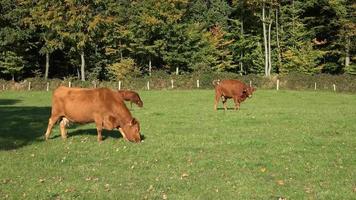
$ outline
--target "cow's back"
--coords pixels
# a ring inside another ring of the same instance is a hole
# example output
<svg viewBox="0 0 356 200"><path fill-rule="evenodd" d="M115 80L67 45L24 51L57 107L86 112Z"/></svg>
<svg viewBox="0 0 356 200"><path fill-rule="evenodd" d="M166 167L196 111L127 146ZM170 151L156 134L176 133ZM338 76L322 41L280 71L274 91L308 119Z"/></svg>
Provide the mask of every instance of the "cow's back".
<svg viewBox="0 0 356 200"><path fill-rule="evenodd" d="M235 96L239 96L242 95L244 85L245 84L240 81L236 80L222 80L216 87L217 90L221 90L220 91L224 96L229 97L231 98Z"/></svg>
<svg viewBox="0 0 356 200"><path fill-rule="evenodd" d="M109 116L114 110L113 105L116 103L119 107L120 102L110 89L103 88L95 89L72 88L62 87L58 87L54 92L52 100L52 113L54 112L69 119L70 121L83 123L92 122L94 121L95 116L104 114Z"/></svg>

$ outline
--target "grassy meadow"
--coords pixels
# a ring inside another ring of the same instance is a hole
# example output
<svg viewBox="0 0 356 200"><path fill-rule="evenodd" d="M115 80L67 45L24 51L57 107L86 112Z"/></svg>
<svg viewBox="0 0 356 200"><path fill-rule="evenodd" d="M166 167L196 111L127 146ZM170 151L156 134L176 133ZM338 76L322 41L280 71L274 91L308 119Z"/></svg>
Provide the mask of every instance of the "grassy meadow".
<svg viewBox="0 0 356 200"><path fill-rule="evenodd" d="M58 124L54 128L50 140L45 142L43 138L50 113L51 92L0 92L0 199L203 199L277 199L281 197L288 199L355 199L356 193L356 95L327 92L303 91L287 91L257 90L253 97L241 103L241 110L213 110L214 90L164 90L162 91L141 91L140 94L145 106L141 109L134 105L130 112L140 121L144 142L137 144L125 142L117 131L104 131L104 142L97 143L95 124L79 125L74 124L69 127L68 139L64 142L60 136ZM233 103L229 99L229 107L233 108Z"/></svg>

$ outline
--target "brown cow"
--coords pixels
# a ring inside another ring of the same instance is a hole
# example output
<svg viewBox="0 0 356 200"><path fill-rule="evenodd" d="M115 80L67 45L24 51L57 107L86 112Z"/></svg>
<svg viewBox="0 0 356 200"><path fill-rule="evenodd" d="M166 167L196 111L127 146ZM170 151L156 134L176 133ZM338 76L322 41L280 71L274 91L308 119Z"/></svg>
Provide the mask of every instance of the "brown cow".
<svg viewBox="0 0 356 200"><path fill-rule="evenodd" d="M125 101L130 101L131 107L132 109L132 103L135 103L137 106L142 107L143 107L143 103L138 93L134 91L128 90L118 90L118 92Z"/></svg>
<svg viewBox="0 0 356 200"><path fill-rule="evenodd" d="M227 99L231 98L234 100L235 104L235 110L239 109L240 107L240 103L244 101L247 97L251 97L253 92L255 91L255 88L249 86L238 80L224 80L220 81L213 81L213 85L215 86L215 100L214 109L217 110L217 105L221 97L224 107L225 111L227 108L226 103Z"/></svg>
<svg viewBox="0 0 356 200"><path fill-rule="evenodd" d="M60 126L61 135L64 140L67 136L65 127L68 122L83 123L88 123L95 122L98 135L98 141L102 141L102 129L113 130L115 127L119 129L124 139L133 142L140 142L141 140L139 122L134 118L132 116L118 92L105 88L94 89L72 88L61 86L54 91L52 98L52 108L47 130L45 134L46 141L49 137L53 126L58 120L62 119Z"/></svg>

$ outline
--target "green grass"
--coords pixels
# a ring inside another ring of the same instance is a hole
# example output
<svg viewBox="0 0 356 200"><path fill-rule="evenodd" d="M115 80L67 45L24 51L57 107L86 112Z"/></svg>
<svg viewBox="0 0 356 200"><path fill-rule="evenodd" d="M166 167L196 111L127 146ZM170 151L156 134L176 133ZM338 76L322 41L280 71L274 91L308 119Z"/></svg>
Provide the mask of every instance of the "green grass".
<svg viewBox="0 0 356 200"><path fill-rule="evenodd" d="M260 90L255 93L254 97L243 102L239 111L213 111L213 100L214 94L212 90L191 90L189 91L140 91L145 107L141 109L134 106L132 110L133 115L139 119L145 140L141 145L125 142L117 131L104 131L105 140L100 144L96 141L96 132L94 124L70 126L68 141L63 141L60 137L58 124L54 129L49 142L42 141L50 111L50 92L0 92L0 199L195 199L276 199L281 196L290 199L354 199L356 191L356 95L324 92L313 92ZM232 107L231 99L228 105Z"/></svg>

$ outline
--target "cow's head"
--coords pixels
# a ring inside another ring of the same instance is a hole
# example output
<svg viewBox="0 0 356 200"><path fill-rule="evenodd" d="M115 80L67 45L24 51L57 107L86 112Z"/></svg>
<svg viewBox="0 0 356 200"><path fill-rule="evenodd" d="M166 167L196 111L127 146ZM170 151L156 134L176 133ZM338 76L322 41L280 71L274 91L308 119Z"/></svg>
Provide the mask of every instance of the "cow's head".
<svg viewBox="0 0 356 200"><path fill-rule="evenodd" d="M254 87L250 86L246 86L244 89L243 93L250 98L251 98L253 93L256 89Z"/></svg>
<svg viewBox="0 0 356 200"><path fill-rule="evenodd" d="M135 143L141 142L140 127L139 123L134 117L130 122L126 124L119 128L120 131L125 139L132 142L137 142Z"/></svg>
<svg viewBox="0 0 356 200"><path fill-rule="evenodd" d="M136 99L135 97L135 102L139 107L143 107L143 103L139 96L138 95Z"/></svg>

